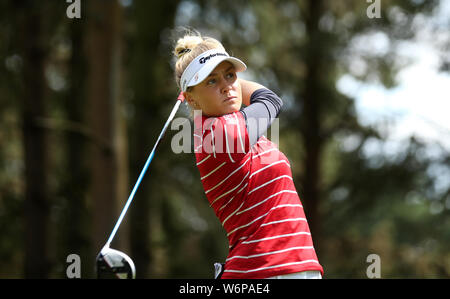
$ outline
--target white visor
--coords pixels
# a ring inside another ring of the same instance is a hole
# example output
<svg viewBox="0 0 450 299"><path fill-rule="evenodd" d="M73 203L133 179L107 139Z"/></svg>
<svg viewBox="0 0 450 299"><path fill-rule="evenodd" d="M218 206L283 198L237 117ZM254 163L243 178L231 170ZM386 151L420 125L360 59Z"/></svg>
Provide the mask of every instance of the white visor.
<svg viewBox="0 0 450 299"><path fill-rule="evenodd" d="M188 87L197 85L207 78L210 73L223 61L227 61L233 64L236 72L245 71L247 67L242 61L234 57L230 57L227 52L216 49L212 49L202 53L194 59L192 61L187 67L183 73L180 80L181 89L184 93Z"/></svg>

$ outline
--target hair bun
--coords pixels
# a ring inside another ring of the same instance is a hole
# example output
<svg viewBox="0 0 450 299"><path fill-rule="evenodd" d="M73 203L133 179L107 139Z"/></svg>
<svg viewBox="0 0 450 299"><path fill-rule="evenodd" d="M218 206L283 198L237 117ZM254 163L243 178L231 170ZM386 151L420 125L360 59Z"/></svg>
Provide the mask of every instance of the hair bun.
<svg viewBox="0 0 450 299"><path fill-rule="evenodd" d="M184 54L188 53L194 49L197 45L203 42L203 38L199 35L185 35L185 36L179 39L176 44L174 52L174 54L179 60Z"/></svg>

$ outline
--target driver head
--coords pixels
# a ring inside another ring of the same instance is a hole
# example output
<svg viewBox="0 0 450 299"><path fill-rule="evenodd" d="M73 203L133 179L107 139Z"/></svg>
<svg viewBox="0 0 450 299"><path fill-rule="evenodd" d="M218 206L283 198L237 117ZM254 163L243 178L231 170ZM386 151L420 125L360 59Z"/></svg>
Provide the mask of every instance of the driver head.
<svg viewBox="0 0 450 299"><path fill-rule="evenodd" d="M111 279L115 278L124 279L135 279L135 267L133 262L129 256L122 252L108 247L104 247L101 251L97 257L96 262L97 278Z"/></svg>

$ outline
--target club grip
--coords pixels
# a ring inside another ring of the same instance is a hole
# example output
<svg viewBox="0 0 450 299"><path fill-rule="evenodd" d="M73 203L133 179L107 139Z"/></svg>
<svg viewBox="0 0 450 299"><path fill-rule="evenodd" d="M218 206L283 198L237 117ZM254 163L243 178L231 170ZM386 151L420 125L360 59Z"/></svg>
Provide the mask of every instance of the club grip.
<svg viewBox="0 0 450 299"><path fill-rule="evenodd" d="M183 92L179 92L181 93L179 94L177 100L181 100L179 101L184 102L185 98Z"/></svg>

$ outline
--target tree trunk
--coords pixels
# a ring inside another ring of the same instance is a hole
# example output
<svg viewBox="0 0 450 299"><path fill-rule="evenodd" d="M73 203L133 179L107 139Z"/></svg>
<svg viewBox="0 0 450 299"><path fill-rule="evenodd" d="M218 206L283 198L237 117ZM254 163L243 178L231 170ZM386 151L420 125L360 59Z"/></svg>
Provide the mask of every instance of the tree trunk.
<svg viewBox="0 0 450 299"><path fill-rule="evenodd" d="M172 26L176 9L179 1L149 1L141 0L135 2L135 20L137 30L133 52L133 76L131 85L135 92L134 103L137 108L133 120L133 127L137 129L132 132L132 152L134 158L132 162L132 179L136 180L138 176L165 121L159 117L158 108L164 102L158 101L162 94L157 90L166 88L167 81L155 74L161 73L160 67L169 68L166 57L162 58L158 48L161 42L161 32L165 29ZM138 267L137 272L137 277L144 278L151 276L151 250L150 239L151 235L150 222L150 209L155 206L157 196L156 191L158 184L155 178L159 177L154 160L149 170L153 180L149 180L149 172L143 181L136 196L138 200L133 201L134 208L130 210L131 214L131 238L132 254Z"/></svg>
<svg viewBox="0 0 450 299"><path fill-rule="evenodd" d="M80 132L68 130L65 136L65 166L68 172L67 176L63 180L63 191L67 200L66 211L64 222L64 235L63 235L65 246L63 255L67 255L73 253L80 255L82 261L87 260L93 256L89 246L90 242L89 227L90 227L87 200L87 190L89 177L86 162L86 153L87 137ZM86 63L83 53L84 39L83 41L84 27L84 22L73 22L70 26L70 36L72 44L72 55L69 62L70 74L70 84L65 101L65 111L67 119L72 123L85 127L85 115L84 111L87 104L85 91ZM82 277L92 277L93 269L92 265L86 263L82 263Z"/></svg>
<svg viewBox="0 0 450 299"><path fill-rule="evenodd" d="M86 106L89 124L94 138L94 143L91 147L90 155L91 177L91 190L90 195L93 203L92 207L93 225L93 249L99 251L106 241L109 234L112 230L115 221L118 217L118 197L117 190L119 173L123 171L117 161L117 150L115 146L117 142L117 130L116 125L119 106L119 99L121 95L121 75L122 70L121 57L121 48L120 44L122 23L121 12L121 7L117 1L92 1L86 2L87 8L87 34L86 47L89 67L88 86L88 102Z"/></svg>
<svg viewBox="0 0 450 299"><path fill-rule="evenodd" d="M322 1L316 0L310 0L306 20L306 28L309 39L306 53L307 73L304 93L302 97L304 100L304 110L302 116L301 129L306 153L304 159L305 170L302 184L303 188L303 196L302 201L304 202L310 228L313 238L316 242L321 236L320 201L320 182L321 178L320 171L320 159L322 152L323 144L323 140L321 136L321 105L322 101L321 96L321 74L324 70L321 67L321 55L319 30L318 26L321 15L321 9Z"/></svg>
<svg viewBox="0 0 450 299"><path fill-rule="evenodd" d="M49 202L47 180L47 151L48 147L46 130L38 124L38 119L46 117L46 85L44 73L45 59L44 33L42 24L44 16L41 9L29 1L21 4L21 8L27 10L20 23L22 27L19 34L22 38L23 54L23 98L21 104L23 128L25 171L25 183L26 187L25 196L25 278L47 278L50 270L48 244Z"/></svg>

